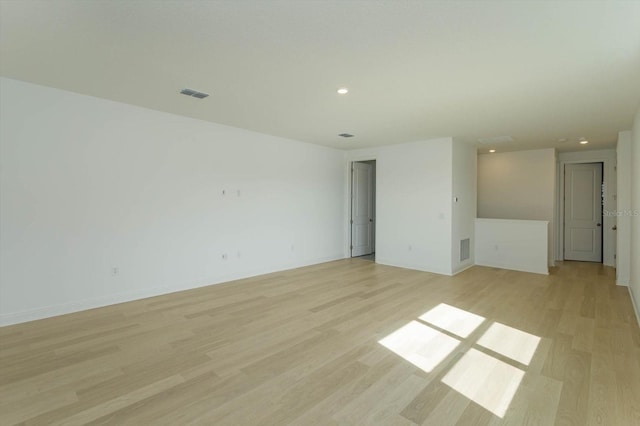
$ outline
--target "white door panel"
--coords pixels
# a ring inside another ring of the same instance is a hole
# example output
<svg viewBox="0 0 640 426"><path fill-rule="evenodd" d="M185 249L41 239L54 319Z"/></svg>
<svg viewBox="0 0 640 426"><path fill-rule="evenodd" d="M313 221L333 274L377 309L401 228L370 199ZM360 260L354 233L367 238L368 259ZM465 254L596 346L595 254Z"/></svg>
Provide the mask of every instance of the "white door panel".
<svg viewBox="0 0 640 426"><path fill-rule="evenodd" d="M372 165L365 163L354 162L352 169L352 221L351 225L352 241L352 257L371 254L373 250L372 238L373 232L373 182Z"/></svg>
<svg viewBox="0 0 640 426"><path fill-rule="evenodd" d="M564 259L571 260L602 262L602 163L589 163L587 164L566 164L565 169L565 180Z"/></svg>

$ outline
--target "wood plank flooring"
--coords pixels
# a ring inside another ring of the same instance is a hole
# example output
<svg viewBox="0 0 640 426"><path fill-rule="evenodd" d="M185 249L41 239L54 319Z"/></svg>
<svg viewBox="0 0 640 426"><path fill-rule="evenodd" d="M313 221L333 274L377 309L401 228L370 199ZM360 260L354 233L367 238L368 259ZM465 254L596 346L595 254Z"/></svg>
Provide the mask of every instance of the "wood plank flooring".
<svg viewBox="0 0 640 426"><path fill-rule="evenodd" d="M614 270L598 264L565 262L546 276L474 266L454 278L380 265L361 259L347 259L8 327L0 328L0 425L77 425L92 424L145 425L462 425L640 425L640 334L627 289L614 284Z"/></svg>

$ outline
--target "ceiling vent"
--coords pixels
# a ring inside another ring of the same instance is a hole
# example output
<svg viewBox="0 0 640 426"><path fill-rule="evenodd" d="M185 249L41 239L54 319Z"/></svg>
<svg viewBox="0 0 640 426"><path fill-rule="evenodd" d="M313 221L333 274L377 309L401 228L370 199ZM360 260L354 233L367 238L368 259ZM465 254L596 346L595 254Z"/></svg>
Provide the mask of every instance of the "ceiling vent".
<svg viewBox="0 0 640 426"><path fill-rule="evenodd" d="M337 136L339 136L345 138L350 138L354 136L353 134L346 133L342 133Z"/></svg>
<svg viewBox="0 0 640 426"><path fill-rule="evenodd" d="M191 89L187 88L180 90L180 93L189 96L194 97L199 99L203 99L209 96L209 94Z"/></svg>
<svg viewBox="0 0 640 426"><path fill-rule="evenodd" d="M492 137L482 138L478 139L478 143L485 145L494 145L514 142L514 138L511 136L496 136Z"/></svg>

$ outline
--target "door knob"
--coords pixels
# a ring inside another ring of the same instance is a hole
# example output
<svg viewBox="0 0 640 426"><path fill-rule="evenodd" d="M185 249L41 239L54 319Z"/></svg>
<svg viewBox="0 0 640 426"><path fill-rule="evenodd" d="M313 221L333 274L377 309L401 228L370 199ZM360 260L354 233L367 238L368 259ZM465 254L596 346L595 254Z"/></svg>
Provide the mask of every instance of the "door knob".
<svg viewBox="0 0 640 426"><path fill-rule="evenodd" d="M371 218L369 218L369 222L373 222L373 219Z"/></svg>
<svg viewBox="0 0 640 426"><path fill-rule="evenodd" d="M617 225L614 225L612 228L612 230L616 231L617 229Z"/></svg>
<svg viewBox="0 0 640 426"><path fill-rule="evenodd" d="M599 223L597 223L597 227L600 227L602 225Z"/></svg>

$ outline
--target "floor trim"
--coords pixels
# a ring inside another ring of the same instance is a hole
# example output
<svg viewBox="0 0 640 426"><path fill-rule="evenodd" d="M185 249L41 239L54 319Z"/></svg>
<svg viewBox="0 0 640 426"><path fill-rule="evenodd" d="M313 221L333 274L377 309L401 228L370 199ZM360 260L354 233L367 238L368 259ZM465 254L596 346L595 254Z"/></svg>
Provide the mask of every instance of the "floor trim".
<svg viewBox="0 0 640 426"><path fill-rule="evenodd" d="M628 288L632 304L636 317L639 327L640 325L640 310L638 306L636 304L633 292L631 287L629 286Z"/></svg>

